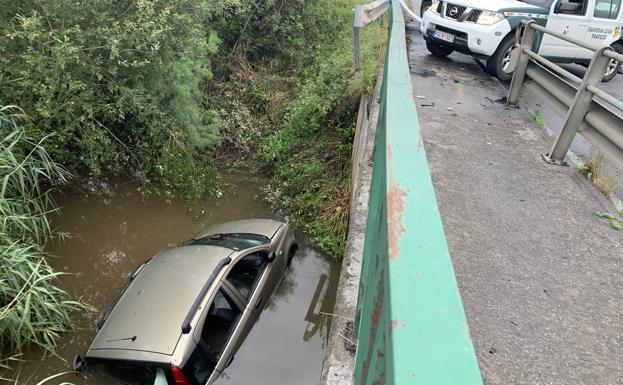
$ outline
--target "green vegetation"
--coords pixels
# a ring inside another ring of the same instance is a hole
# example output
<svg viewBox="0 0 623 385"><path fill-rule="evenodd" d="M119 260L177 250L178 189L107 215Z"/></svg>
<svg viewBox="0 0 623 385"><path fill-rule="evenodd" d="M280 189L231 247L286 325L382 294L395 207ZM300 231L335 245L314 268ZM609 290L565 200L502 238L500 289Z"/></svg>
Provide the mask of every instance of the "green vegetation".
<svg viewBox="0 0 623 385"><path fill-rule="evenodd" d="M340 258L344 251L348 214L350 182L350 162L358 102L361 95L372 93L376 74L382 57L382 48L385 41L384 30L377 24L368 27L362 38L363 65L361 73L356 76L352 73L351 38L349 25L350 7L340 6L339 10L342 21L338 30L331 34L331 39L320 44L316 53L317 61L304 69L302 85L288 111L281 129L264 139L257 158L261 167L272 176L272 183L269 188L270 195L275 202L279 202L305 225L306 230L314 237L319 247L331 255Z"/></svg>
<svg viewBox="0 0 623 385"><path fill-rule="evenodd" d="M532 117L533 121L537 124L538 127L543 128L541 129L547 128L547 124L541 111L539 110L532 112Z"/></svg>
<svg viewBox="0 0 623 385"><path fill-rule="evenodd" d="M143 182L146 191L166 196L179 195L191 201L219 191L218 168L236 166L252 167L271 178L266 192L275 205L300 222L326 253L338 258L343 254L348 212L350 158L359 96L371 93L385 42L385 30L377 24L366 28L362 40L363 69L358 75L352 72L351 28L353 0L94 0L87 3L73 0L27 0L7 2L0 8L0 105L19 104L28 120L9 107L2 110L0 175L5 181L0 203L4 214L0 244L0 350L13 352L30 342L52 350L59 333L69 326L69 311L80 306L53 284L57 276L44 259L44 242L53 235L45 214L55 210L48 187L64 183L70 173L78 184L81 177L128 175Z"/></svg>
<svg viewBox="0 0 623 385"><path fill-rule="evenodd" d="M62 183L68 175L58 164L54 163L42 146L43 142L51 139L35 140L17 123L24 117L16 114L16 108L2 107L0 111L0 131L3 135L0 141L0 178L2 182L0 193L0 210L2 217L0 228L0 351L17 351L26 344L33 343L51 351L55 346L57 337L69 324L69 311L81 307L78 303L67 300L66 294L54 284L59 274L53 271L44 258L43 243L53 235L47 216L55 207L49 191L42 184Z"/></svg>
<svg viewBox="0 0 623 385"><path fill-rule="evenodd" d="M623 221L617 218L613 215L607 212L596 212L595 215L601 218L606 220L610 225L612 228L619 231L623 229Z"/></svg>
<svg viewBox="0 0 623 385"><path fill-rule="evenodd" d="M73 0L25 0L4 3L0 10L0 103L18 104L34 121L34 138L41 138L55 131L59 135L46 146L52 157L63 164L73 174L104 175L114 173L127 173L145 181L156 182L162 190L180 192L189 198L195 198L210 192L214 185L205 181L214 178L215 173L209 162L201 161L204 151L219 142L218 115L204 104L203 86L211 76L209 62L218 49L219 39L205 24L206 19L224 11L207 1L183 0L169 1L97 0L86 3Z"/></svg>

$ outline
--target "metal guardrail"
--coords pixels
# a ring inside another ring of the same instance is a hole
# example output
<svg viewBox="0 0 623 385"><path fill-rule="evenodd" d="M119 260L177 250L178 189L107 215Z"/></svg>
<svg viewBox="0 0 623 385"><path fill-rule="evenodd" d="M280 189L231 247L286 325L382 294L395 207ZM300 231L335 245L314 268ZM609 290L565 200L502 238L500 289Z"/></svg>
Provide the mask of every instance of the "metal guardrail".
<svg viewBox="0 0 623 385"><path fill-rule="evenodd" d="M516 44L519 53L508 97L508 104L517 104L522 87L528 78L533 81L527 86L543 99L564 118L564 124L561 132L549 153L542 155L545 161L557 164L565 164L564 160L575 135L579 132L602 152L619 168L623 170L623 102L600 89L598 87L611 60L623 62L623 55L617 53L608 46L598 47L541 26L532 21L524 21L517 31L516 42L521 40L521 44ZM550 35L595 52L584 78L582 79L539 55L533 49L537 32ZM601 100L594 100L596 95ZM532 62L537 65L528 65Z"/></svg>
<svg viewBox="0 0 623 385"><path fill-rule="evenodd" d="M482 381L469 332L450 257L438 208L420 132L407 57L405 29L400 0L391 0L389 7L389 37L383 73L380 110L373 159L374 163L355 328L358 344L356 354L354 385L384 384L457 385L481 385Z"/></svg>
<svg viewBox="0 0 623 385"><path fill-rule="evenodd" d="M356 5L353 11L353 53L355 70L360 71L361 67L360 38L361 28L365 27L381 17L386 12L390 5L390 0L379 0L363 5Z"/></svg>

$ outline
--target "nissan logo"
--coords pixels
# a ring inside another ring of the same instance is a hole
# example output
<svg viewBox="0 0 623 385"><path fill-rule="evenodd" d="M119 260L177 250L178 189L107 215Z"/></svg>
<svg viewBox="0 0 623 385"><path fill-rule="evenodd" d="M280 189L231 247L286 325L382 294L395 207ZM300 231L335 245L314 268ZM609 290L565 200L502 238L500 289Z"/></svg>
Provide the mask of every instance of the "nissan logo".
<svg viewBox="0 0 623 385"><path fill-rule="evenodd" d="M458 7L455 6L451 8L449 12L449 15L454 17L458 15L459 11Z"/></svg>

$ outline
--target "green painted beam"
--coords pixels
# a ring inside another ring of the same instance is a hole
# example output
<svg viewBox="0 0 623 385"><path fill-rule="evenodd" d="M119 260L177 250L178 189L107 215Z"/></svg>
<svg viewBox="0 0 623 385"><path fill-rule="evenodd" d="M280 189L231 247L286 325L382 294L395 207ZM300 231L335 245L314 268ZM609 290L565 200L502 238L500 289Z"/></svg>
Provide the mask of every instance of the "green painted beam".
<svg viewBox="0 0 623 385"><path fill-rule="evenodd" d="M483 385L470 336L436 200L421 136L408 63L404 20L399 2L392 0L390 9L389 38L383 78L381 105L374 156L374 165L356 325L358 341L354 384L358 385L407 384L430 385Z"/></svg>

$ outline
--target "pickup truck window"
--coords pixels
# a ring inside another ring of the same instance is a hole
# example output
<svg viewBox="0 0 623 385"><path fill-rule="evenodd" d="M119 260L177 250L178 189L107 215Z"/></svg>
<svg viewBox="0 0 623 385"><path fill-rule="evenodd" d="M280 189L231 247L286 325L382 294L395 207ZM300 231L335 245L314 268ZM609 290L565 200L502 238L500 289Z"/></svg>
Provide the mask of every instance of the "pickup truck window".
<svg viewBox="0 0 623 385"><path fill-rule="evenodd" d="M586 16L587 10L588 0L559 0L556 4L554 11L555 13L560 14L579 16Z"/></svg>
<svg viewBox="0 0 623 385"><path fill-rule="evenodd" d="M520 0L521 2L532 5L537 6L543 8L547 8L549 9L553 3L553 0Z"/></svg>
<svg viewBox="0 0 623 385"><path fill-rule="evenodd" d="M618 16L621 4L621 0L597 0L595 6L594 17L598 18L615 20Z"/></svg>

